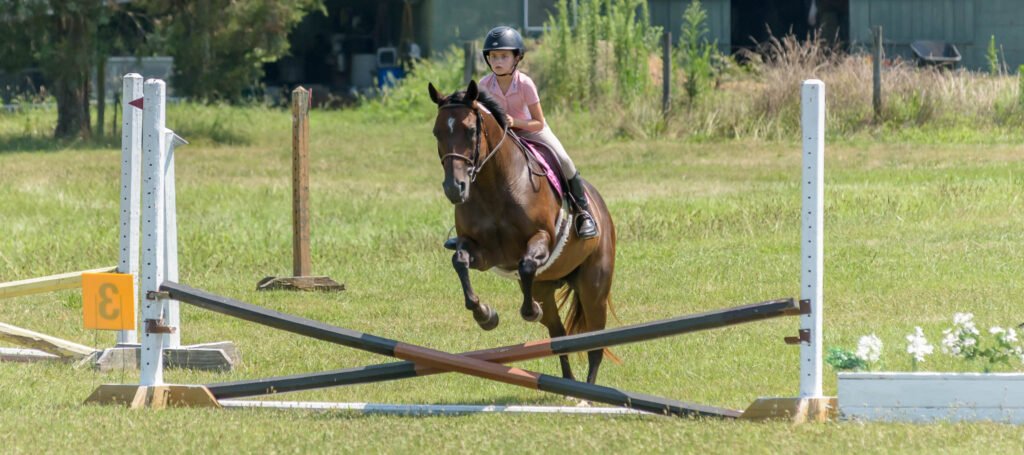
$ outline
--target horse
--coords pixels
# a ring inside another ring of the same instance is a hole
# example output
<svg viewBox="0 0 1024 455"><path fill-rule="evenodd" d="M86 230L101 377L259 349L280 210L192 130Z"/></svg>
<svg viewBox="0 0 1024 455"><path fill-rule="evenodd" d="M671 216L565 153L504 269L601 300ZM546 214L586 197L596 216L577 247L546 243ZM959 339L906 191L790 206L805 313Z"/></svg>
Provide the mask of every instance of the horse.
<svg viewBox="0 0 1024 455"><path fill-rule="evenodd" d="M599 192L589 182L584 184L601 235L584 241L577 237L571 215L559 216L564 195L557 194L537 167L537 162L519 143L507 126L505 111L485 92L479 91L475 81L470 81L467 88L445 97L429 82L428 87L430 98L438 107L433 129L439 158L444 171L443 189L446 197L454 206L456 242L452 263L460 281L466 307L483 330L492 330L500 323L497 311L480 301L470 282L469 270L490 271L518 280L523 296L520 314L527 322L541 321L552 338L605 328L608 312L613 310L610 295L615 261L615 232L612 218ZM587 383L594 384L606 349L588 351ZM566 354L559 357L563 377L575 380ZM563 326L558 308L571 301Z"/></svg>

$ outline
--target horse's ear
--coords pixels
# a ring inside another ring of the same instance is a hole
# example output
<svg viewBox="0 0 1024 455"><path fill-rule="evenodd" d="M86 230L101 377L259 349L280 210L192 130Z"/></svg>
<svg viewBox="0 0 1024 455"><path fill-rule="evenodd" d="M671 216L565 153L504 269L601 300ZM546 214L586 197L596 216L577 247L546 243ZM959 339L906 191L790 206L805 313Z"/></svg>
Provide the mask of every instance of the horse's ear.
<svg viewBox="0 0 1024 455"><path fill-rule="evenodd" d="M479 93L477 85L475 80L471 80L466 91L465 98L466 101L476 101Z"/></svg>
<svg viewBox="0 0 1024 455"><path fill-rule="evenodd" d="M440 105L442 101L442 98L432 83L428 83L428 90L432 101L436 104Z"/></svg>

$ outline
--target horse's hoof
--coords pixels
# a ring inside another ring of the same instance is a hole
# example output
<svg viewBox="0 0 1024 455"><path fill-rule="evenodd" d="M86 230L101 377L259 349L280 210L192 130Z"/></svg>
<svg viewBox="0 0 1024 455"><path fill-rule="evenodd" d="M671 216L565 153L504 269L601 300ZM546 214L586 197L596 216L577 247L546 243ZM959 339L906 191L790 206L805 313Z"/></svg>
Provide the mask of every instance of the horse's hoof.
<svg viewBox="0 0 1024 455"><path fill-rule="evenodd" d="M476 313L474 313L474 318L478 324L483 330L488 331L492 330L498 326L500 321L498 312L486 305L482 305L484 317L482 320L476 318Z"/></svg>
<svg viewBox="0 0 1024 455"><path fill-rule="evenodd" d="M535 302L532 302L532 306L533 314L528 314L524 311L521 311L521 317L528 322L534 322L540 320L543 314L543 312L539 305Z"/></svg>

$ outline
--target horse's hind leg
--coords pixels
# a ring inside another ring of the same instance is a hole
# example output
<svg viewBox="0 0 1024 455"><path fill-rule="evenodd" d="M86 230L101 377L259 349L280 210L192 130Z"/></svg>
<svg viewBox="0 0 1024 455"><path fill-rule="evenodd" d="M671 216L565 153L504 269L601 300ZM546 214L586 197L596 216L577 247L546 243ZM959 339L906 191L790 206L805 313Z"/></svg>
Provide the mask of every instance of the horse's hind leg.
<svg viewBox="0 0 1024 455"><path fill-rule="evenodd" d="M583 320L583 324L580 331L585 332L605 329L610 302L610 293L614 261L613 256L609 259L607 255L595 253L582 264L570 283L579 298ZM587 382L592 384L596 382L596 378L604 356L604 349L588 350L588 368Z"/></svg>
<svg viewBox="0 0 1024 455"><path fill-rule="evenodd" d="M520 261L518 269L520 284L523 295L523 302L520 311L522 317L527 321L531 322L536 321L542 317L543 311L540 306L533 298L533 282L538 267L546 261L549 256L548 246L551 236L545 231L539 231L528 241L526 253Z"/></svg>
<svg viewBox="0 0 1024 455"><path fill-rule="evenodd" d="M469 270L471 262L473 259L472 252L474 245L469 239L459 238L457 244L457 248L452 258L452 263L460 280L464 296L466 308L472 311L474 319L483 330L493 330L499 323L499 318L498 313L486 304L481 304L479 299L473 291L469 277Z"/></svg>
<svg viewBox="0 0 1024 455"><path fill-rule="evenodd" d="M566 334L565 328L559 315L556 296L557 290L563 286L564 282L539 282L535 284L533 289L535 297L541 302L543 314L540 322L548 329L550 338L555 338L567 335ZM559 359L563 377L567 379L575 379L569 363L568 355L564 354L559 356Z"/></svg>

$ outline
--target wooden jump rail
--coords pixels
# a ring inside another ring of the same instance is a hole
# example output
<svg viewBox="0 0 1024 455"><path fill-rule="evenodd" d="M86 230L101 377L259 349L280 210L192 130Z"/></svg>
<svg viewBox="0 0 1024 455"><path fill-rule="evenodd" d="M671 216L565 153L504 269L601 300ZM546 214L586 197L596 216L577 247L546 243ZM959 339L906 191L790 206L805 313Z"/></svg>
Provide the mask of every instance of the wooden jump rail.
<svg viewBox="0 0 1024 455"><path fill-rule="evenodd" d="M467 352L460 355L494 363L506 363L584 351L723 327L784 316L800 315L800 308L791 298L764 302L622 327L477 351ZM429 375L447 372L405 361L313 373L211 384L206 386L217 399L239 398L338 386L371 383ZM183 301L188 298L176 290L170 290L170 295Z"/></svg>
<svg viewBox="0 0 1024 455"><path fill-rule="evenodd" d="M27 347L32 349L18 349L0 348L0 360L25 362L43 360L57 360L70 361L92 356L98 353L98 349L56 337L0 322L0 339L21 346ZM86 273L102 273L117 272L117 267L108 267L53 275L10 282L0 283L0 300L63 290L80 288L82 283L82 275Z"/></svg>
<svg viewBox="0 0 1024 455"><path fill-rule="evenodd" d="M82 274L89 273L112 273L117 271L117 266L94 269L60 274L3 283L0 283L0 300L23 296L50 292L54 291L80 288L82 281Z"/></svg>

